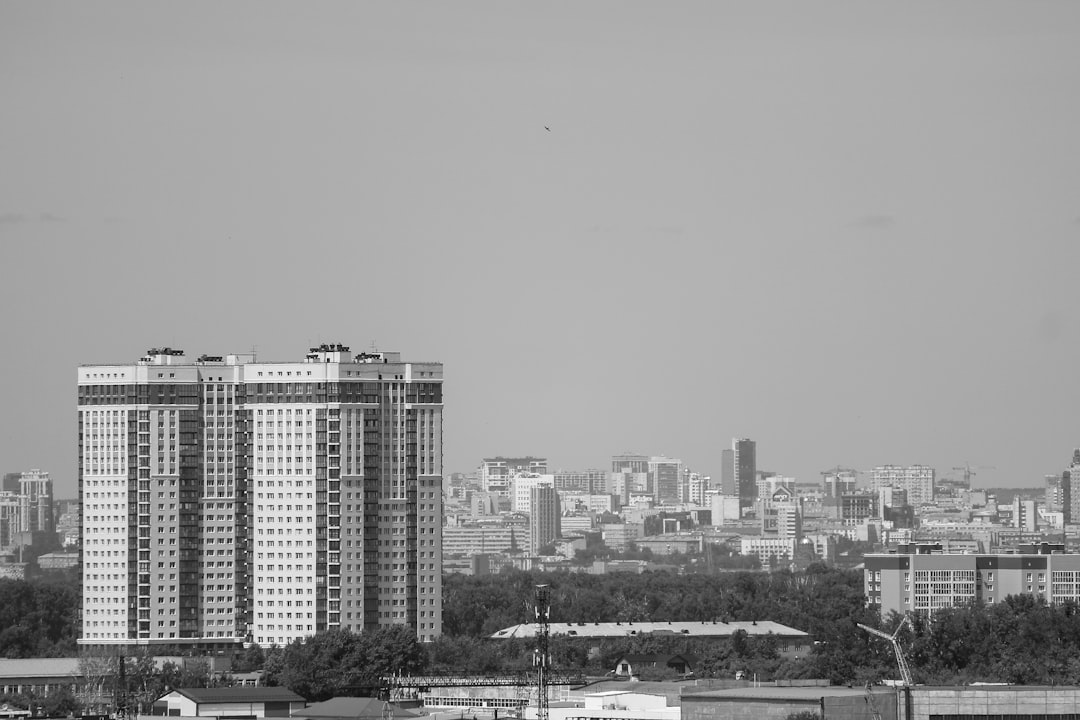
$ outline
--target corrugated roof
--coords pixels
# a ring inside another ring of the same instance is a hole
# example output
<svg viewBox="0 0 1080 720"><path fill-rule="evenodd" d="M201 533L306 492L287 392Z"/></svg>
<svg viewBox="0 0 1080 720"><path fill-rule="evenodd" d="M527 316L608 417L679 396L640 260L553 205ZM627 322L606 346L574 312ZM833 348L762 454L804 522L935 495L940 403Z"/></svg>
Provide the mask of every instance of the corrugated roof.
<svg viewBox="0 0 1080 720"><path fill-rule="evenodd" d="M866 688L851 688L844 686L822 686L777 687L765 686L727 689L721 690L705 690L701 692L686 690L683 694L683 699L712 698L731 700L782 700L803 700L816 701L824 697L851 696L865 696ZM875 694L893 694L892 688L875 688Z"/></svg>
<svg viewBox="0 0 1080 720"><path fill-rule="evenodd" d="M550 634L593 638L600 637L627 637L651 633L659 635L682 635L696 637L728 637L741 629L749 635L756 636L772 634L784 638L809 638L808 633L771 621L764 620L725 622L705 621L638 622L628 623L549 623ZM489 637L494 639L531 638L536 636L536 624L519 624L496 632Z"/></svg>
<svg viewBox="0 0 1080 720"><path fill-rule="evenodd" d="M326 701L314 704L302 710L296 710L293 714L293 718L349 718L353 720L360 718L383 718L384 701L375 698L365 697L337 697ZM391 704L394 718L409 718L418 717L418 713Z"/></svg>
<svg viewBox="0 0 1080 720"><path fill-rule="evenodd" d="M198 703L227 702L249 703L254 702L306 702L303 697L283 687L261 687L228 687L206 688L179 688L174 691Z"/></svg>

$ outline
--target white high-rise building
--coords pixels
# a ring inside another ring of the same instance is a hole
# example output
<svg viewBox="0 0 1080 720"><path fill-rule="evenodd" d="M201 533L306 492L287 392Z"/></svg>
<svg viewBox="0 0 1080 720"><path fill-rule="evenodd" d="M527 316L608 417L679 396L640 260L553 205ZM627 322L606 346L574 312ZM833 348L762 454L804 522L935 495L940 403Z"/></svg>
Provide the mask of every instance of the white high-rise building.
<svg viewBox="0 0 1080 720"><path fill-rule="evenodd" d="M442 366L438 363L405 363L397 353L362 353L352 356L342 344L314 347L301 362L257 362L253 356L206 356L187 362L182 351L154 348L136 364L79 367L79 486L82 515L83 615L80 643L93 645L146 644L207 647L249 642L281 645L335 626L360 631L384 625L406 624L424 641L441 634Z"/></svg>
<svg viewBox="0 0 1080 720"><path fill-rule="evenodd" d="M500 456L492 458L484 458L478 470L478 474L480 485L485 491L494 492L507 497L511 495L511 481L514 476L523 473L547 474L547 459L529 456L523 457L506 457Z"/></svg>
<svg viewBox="0 0 1080 720"><path fill-rule="evenodd" d="M554 477L550 474L526 473L515 474L510 481L512 508L513 512L529 513L531 506L531 491L538 487L549 487L554 488Z"/></svg>

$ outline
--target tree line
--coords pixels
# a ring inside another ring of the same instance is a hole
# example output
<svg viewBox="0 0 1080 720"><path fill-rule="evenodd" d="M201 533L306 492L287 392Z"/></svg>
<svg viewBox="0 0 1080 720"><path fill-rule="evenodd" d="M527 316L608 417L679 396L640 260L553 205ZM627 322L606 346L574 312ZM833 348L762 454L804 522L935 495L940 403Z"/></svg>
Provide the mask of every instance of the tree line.
<svg viewBox="0 0 1080 720"><path fill-rule="evenodd" d="M75 573L50 573L31 580L0 579L0 658L50 657L75 656L79 622L80 590Z"/></svg>
<svg viewBox="0 0 1080 720"><path fill-rule="evenodd" d="M838 684L861 684L899 677L891 644L856 627L858 622L890 632L902 619L895 614L882 618L865 604L862 573L815 564L800 572L730 572L713 576L664 572L600 575L511 571L491 576L448 575L444 579L443 635L433 642L420 644L408 628L397 626L361 633L333 630L280 647L251 647L234 657L233 671L263 669L266 682L286 686L313 701L340 694L365 694L377 688L379 676L397 673L523 673L531 670L534 641L489 639L499 629L532 621L536 585L549 586L551 622L774 621L809 634L812 650L797 658L782 652L775 639L738 633L726 639L645 635L610 639L552 637L550 647L556 669L600 677L612 670L622 655L644 653L692 655L696 677L733 678L738 671L761 680L823 678ZM937 610L930 620L917 615L898 635L917 683L960 684L979 681L1025 684L1080 684L1080 606L1071 602L1051 606L1031 596L1014 596L1001 603ZM9 657L75 655L78 591L50 581L0 581L0 654ZM194 660L181 666L155 667L147 657L128 659L129 690L145 704L167 688L229 681L229 677L213 677ZM648 670L657 680L672 675L668 670Z"/></svg>

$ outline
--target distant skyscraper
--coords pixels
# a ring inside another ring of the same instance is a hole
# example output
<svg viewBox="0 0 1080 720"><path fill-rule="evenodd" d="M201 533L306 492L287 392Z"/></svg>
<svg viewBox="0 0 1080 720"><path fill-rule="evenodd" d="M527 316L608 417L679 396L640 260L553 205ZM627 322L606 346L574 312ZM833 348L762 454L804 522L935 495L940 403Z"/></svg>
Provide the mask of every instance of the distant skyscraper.
<svg viewBox="0 0 1080 720"><path fill-rule="evenodd" d="M749 439L732 439L732 451L733 471L741 507L751 507L757 498L757 487L756 442Z"/></svg>
<svg viewBox="0 0 1080 720"><path fill-rule="evenodd" d="M736 497L739 495L736 480L734 454L734 450L730 449L722 449L720 490L721 494Z"/></svg>
<svg viewBox="0 0 1080 720"><path fill-rule="evenodd" d="M560 524L561 512L558 494L552 486L540 486L531 488L530 495L530 544L532 553L536 554L540 548L551 543L560 536L561 531Z"/></svg>
<svg viewBox="0 0 1080 720"><path fill-rule="evenodd" d="M210 648L249 642L278 646L332 627L362 631L393 624L412 628L422 641L441 633L442 367L440 363L405 363L398 353L350 353L341 344L313 347L302 362L256 362L252 356L202 356L192 363L179 350L152 349L138 363L78 368L79 489L82 512L82 645L164 645Z"/></svg>
<svg viewBox="0 0 1080 720"><path fill-rule="evenodd" d="M680 478L682 474L682 460L658 456L650 457L648 466L649 484L653 490L654 496L658 503L677 503L681 501L680 486Z"/></svg>
<svg viewBox="0 0 1080 720"><path fill-rule="evenodd" d="M34 532L39 531L51 535L56 531L53 503L53 489L49 473L35 469L21 474L19 485L21 530Z"/></svg>
<svg viewBox="0 0 1080 720"><path fill-rule="evenodd" d="M9 491L0 491L0 548L8 548L15 544L16 536L21 530L21 509L20 496L16 493Z"/></svg>
<svg viewBox="0 0 1080 720"><path fill-rule="evenodd" d="M1080 522L1080 449L1076 449L1072 457L1070 467L1062 473L1062 501L1065 522L1073 523Z"/></svg>

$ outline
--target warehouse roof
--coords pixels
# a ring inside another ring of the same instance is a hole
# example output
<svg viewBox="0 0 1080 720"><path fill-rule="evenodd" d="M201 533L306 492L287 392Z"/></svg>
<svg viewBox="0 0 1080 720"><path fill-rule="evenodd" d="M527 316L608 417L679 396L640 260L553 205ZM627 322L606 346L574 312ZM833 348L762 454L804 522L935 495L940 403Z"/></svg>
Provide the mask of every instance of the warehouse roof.
<svg viewBox="0 0 1080 720"><path fill-rule="evenodd" d="M173 691L184 696L197 703L246 703L269 702L306 702L303 697L283 687L274 687L260 686L258 687L227 687L205 688L180 688Z"/></svg>
<svg viewBox="0 0 1080 720"><path fill-rule="evenodd" d="M691 699L706 698L732 700L805 700L816 701L823 697L854 696L865 697L866 687L811 685L809 686L789 686L783 687L765 686L738 688L697 692L690 690L684 691L683 699ZM879 687L874 689L874 693L894 693L892 688Z"/></svg>
<svg viewBox="0 0 1080 720"><path fill-rule="evenodd" d="M0 659L0 678L25 678L70 677L82 675L79 666L79 658L28 658L24 659Z"/></svg>
<svg viewBox="0 0 1080 720"><path fill-rule="evenodd" d="M552 623L548 624L551 636L560 635L588 638L611 637L627 637L645 634L702 637L728 637L741 630L752 636L774 635L783 638L804 639L810 637L807 633L770 621L740 621L730 622L708 621L670 621L666 622ZM523 638L536 638L537 624L519 624L496 632L489 637L496 639Z"/></svg>

